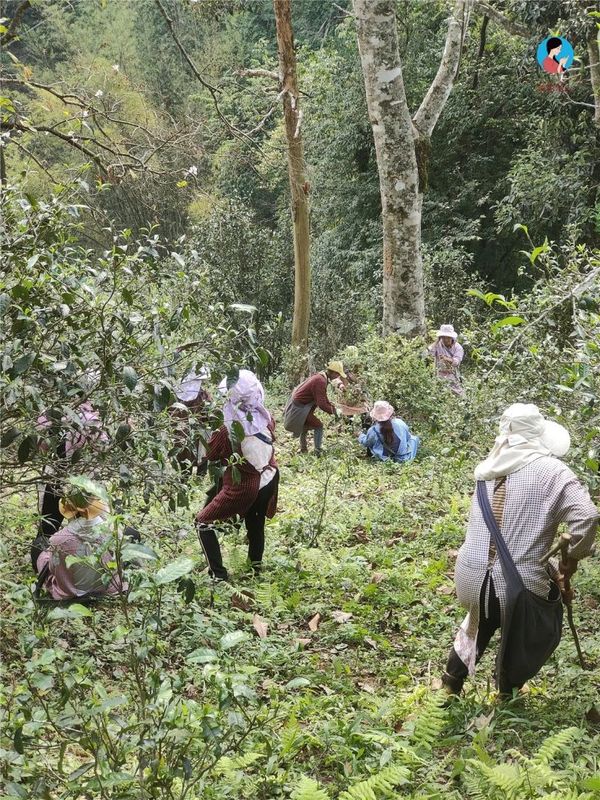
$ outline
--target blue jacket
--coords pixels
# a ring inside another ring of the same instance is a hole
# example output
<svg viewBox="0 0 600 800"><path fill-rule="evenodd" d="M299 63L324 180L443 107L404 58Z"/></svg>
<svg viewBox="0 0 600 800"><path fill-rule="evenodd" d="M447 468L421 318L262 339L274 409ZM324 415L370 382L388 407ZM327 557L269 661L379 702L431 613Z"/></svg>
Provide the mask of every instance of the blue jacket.
<svg viewBox="0 0 600 800"><path fill-rule="evenodd" d="M393 460L397 462L405 462L413 460L417 453L420 442L419 437L411 434L407 425L402 419L396 417L392 421L394 431L399 441L398 447L395 453L390 450L389 446L385 444L379 423L372 425L367 432L359 435L359 443L363 446L368 448L375 457L382 461Z"/></svg>

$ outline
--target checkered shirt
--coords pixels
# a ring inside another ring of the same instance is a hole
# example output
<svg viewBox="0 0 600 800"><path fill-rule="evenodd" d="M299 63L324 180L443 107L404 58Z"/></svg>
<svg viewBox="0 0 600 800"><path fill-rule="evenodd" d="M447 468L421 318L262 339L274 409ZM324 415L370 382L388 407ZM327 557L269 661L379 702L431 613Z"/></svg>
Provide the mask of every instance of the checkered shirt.
<svg viewBox="0 0 600 800"><path fill-rule="evenodd" d="M539 562L551 547L561 523L565 522L572 537L569 553L572 558L581 559L592 552L600 515L589 494L569 467L556 458L548 456L539 458L507 477L505 502L501 530L504 539L526 587L542 597L547 597L550 587L550 571ZM462 605L477 616L481 588L488 568L490 549L490 535L474 494L465 541L458 554L455 573L455 579L458 598ZM505 605L506 589L500 561L495 555L490 569L502 609ZM492 505L495 480L486 483L489 500Z"/></svg>

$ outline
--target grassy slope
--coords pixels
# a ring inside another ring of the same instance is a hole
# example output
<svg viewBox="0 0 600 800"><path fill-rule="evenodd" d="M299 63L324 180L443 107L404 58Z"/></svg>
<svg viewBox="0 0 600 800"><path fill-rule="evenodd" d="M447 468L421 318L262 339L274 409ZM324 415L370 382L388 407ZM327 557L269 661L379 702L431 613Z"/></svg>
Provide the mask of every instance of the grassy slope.
<svg viewBox="0 0 600 800"><path fill-rule="evenodd" d="M421 459L406 467L362 460L350 428L334 431L329 424L325 441L328 455L321 460L297 455L297 444L283 433L279 445L282 480L278 516L268 524L264 574L258 582L243 578L244 534L232 532L224 540L224 554L237 586L248 586L256 598L250 613L233 608L223 589L210 609L207 573L197 573L199 590L194 603L185 608L171 586L164 605L173 615L172 635L166 631L165 672L176 674L189 652L199 645L185 634L186 621L201 617L216 635L233 627L251 632L251 640L226 654L240 664L259 666L254 685L263 701L278 709L278 720L271 723L274 759L266 763L265 747L248 740L247 750L262 753L255 763L202 796L285 797L303 773L321 779L332 796L396 758L397 748L410 739L416 717L432 693L462 613L455 602L452 577L454 556L461 543L470 498L472 467L477 455L463 445L449 447L447 435L426 443ZM590 738L582 757L591 772L599 755L598 735L585 716L596 698L600 669L583 674L567 627L562 644L523 700L497 707L490 691L492 657L487 655L463 700L444 711L430 747L425 736L422 753L427 764L414 770L409 786L415 797L474 797L459 774L465 759L486 751L495 762L512 758L505 753L511 748L531 755L545 737L571 725L586 729ZM116 607L104 603L95 613L100 620L93 635L76 635L68 621L54 625L52 635L64 647L87 649L108 686L118 677L118 646L112 656L108 633L121 621ZM584 650L595 664L600 664L597 610L600 599L600 568L597 559L584 564L577 575L576 617ZM190 554L203 566L186 510L167 522L154 515L143 524L145 530L164 528L164 534L147 533L148 541L165 555ZM10 569L28 579L25 531L8 543ZM9 661L18 656L25 616L5 621ZM269 624L268 635L262 640L255 636L251 623L255 611ZM13 503L3 529L13 529L15 518L26 519ZM320 613L319 629L311 633L307 622ZM353 615L346 623L334 620L336 610ZM320 531L318 524L327 479L327 497ZM298 677L303 685L285 685ZM176 534L187 529L185 539Z"/></svg>

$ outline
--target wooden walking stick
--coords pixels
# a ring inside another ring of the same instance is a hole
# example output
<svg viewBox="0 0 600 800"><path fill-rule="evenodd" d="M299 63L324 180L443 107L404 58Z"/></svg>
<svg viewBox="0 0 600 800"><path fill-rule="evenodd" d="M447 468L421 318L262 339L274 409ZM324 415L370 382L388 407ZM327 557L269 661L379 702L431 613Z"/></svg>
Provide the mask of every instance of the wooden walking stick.
<svg viewBox="0 0 600 800"><path fill-rule="evenodd" d="M562 596L563 602L567 610L567 617L569 625L575 644L580 664L582 669L586 670L590 668L585 659L580 644L573 617L572 599L569 596L571 591L570 578L565 575L563 579L564 593ZM571 539L571 535L566 533L561 535L559 542L559 546L562 564L566 565L568 558L568 549Z"/></svg>

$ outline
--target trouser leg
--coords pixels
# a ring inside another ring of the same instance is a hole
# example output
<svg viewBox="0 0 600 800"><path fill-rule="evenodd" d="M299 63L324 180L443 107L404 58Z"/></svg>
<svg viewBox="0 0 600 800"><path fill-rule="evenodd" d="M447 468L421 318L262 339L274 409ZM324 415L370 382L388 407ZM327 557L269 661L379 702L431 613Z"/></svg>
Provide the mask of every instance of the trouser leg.
<svg viewBox="0 0 600 800"><path fill-rule="evenodd" d="M228 574L223 564L221 551L215 530L212 526L198 523L197 527L200 543L208 563L210 576L222 580L228 580Z"/></svg>
<svg viewBox="0 0 600 800"><path fill-rule="evenodd" d="M245 517L245 523L247 532L248 544L248 558L256 572L260 569L264 551L264 533L266 516L269 503L273 494L276 490L279 476L278 472L271 481L259 491L256 501L249 510Z"/></svg>
<svg viewBox="0 0 600 800"><path fill-rule="evenodd" d="M495 631L499 629L501 624L500 604L494 588L493 583L490 578L490 589L488 607L488 615L485 614L485 598L488 578L486 577L480 593L479 625L476 643L476 664L481 659ZM442 681L451 691L459 693L468 674L468 669L453 647L450 651Z"/></svg>
<svg viewBox="0 0 600 800"><path fill-rule="evenodd" d="M314 443L315 453L320 455L322 448L323 437L324 431L323 427L319 427L314 429Z"/></svg>
<svg viewBox="0 0 600 800"><path fill-rule="evenodd" d="M60 487L50 484L46 484L44 488L40 512L41 518L38 525L39 532L48 537L48 538L58 531L64 518L59 509L59 501L62 494Z"/></svg>

